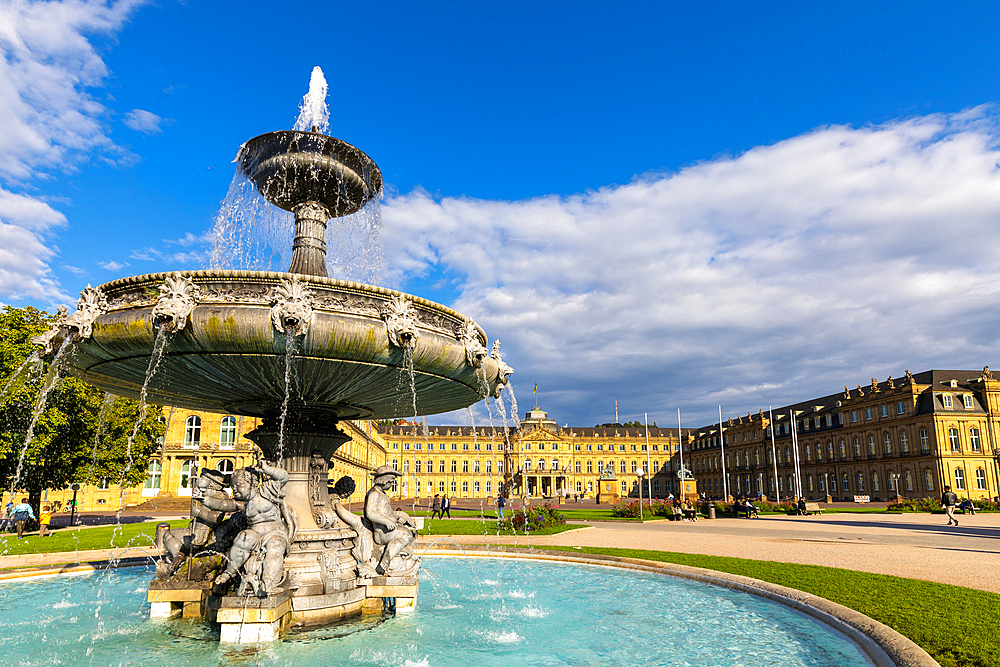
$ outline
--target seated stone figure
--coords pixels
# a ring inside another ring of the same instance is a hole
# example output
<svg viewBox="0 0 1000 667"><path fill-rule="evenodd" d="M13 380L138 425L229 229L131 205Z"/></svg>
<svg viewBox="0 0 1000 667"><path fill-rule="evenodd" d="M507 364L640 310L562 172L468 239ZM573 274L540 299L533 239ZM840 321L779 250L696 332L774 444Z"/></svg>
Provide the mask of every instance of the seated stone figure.
<svg viewBox="0 0 1000 667"><path fill-rule="evenodd" d="M412 547L414 543L415 523L405 512L392 509L390 500L386 492L400 473L388 465L382 465L374 473L374 482L365 499L364 518L358 517L338 503L334 506L339 516L359 533L352 554L358 562L358 574L365 578L379 575L406 575L414 573L420 561L414 557Z"/></svg>
<svg viewBox="0 0 1000 667"><path fill-rule="evenodd" d="M194 556L203 551L219 551L228 549L228 544L235 533L233 527L237 524L234 519L222 520L226 513L233 513L241 510L241 506L224 492L223 488L229 484L228 476L215 470L203 469L194 482L192 490L192 517L188 527L168 530L163 534L163 546L170 560L157 563L157 578L165 579L173 575L188 556Z"/></svg>
<svg viewBox="0 0 1000 667"><path fill-rule="evenodd" d="M246 526L236 537L229 552L227 568L214 580L216 592L220 592L234 578L239 577L241 582L235 594L245 595L251 592L263 598L274 592L282 580L284 559L288 554L297 529L297 520L284 501L283 486L288 482L288 473L281 468L260 459L255 466L239 469L232 474L233 497L244 504L243 515Z"/></svg>

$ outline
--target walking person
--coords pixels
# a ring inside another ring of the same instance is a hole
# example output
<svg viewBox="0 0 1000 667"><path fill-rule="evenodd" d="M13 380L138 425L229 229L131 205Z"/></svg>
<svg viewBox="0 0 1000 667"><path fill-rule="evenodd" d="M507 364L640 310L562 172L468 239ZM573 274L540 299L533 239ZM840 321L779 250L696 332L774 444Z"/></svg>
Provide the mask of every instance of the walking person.
<svg viewBox="0 0 1000 667"><path fill-rule="evenodd" d="M51 535L49 528L51 521L52 513L50 505L46 505L41 508L39 518L39 537L47 537Z"/></svg>
<svg viewBox="0 0 1000 667"><path fill-rule="evenodd" d="M446 494L441 498L441 519L444 515L446 512L450 520L451 517L450 513L450 500Z"/></svg>
<svg viewBox="0 0 1000 667"><path fill-rule="evenodd" d="M13 501L9 499L4 510L2 525L0 525L0 529L5 530L10 530L13 524L13 510L14 506Z"/></svg>
<svg viewBox="0 0 1000 667"><path fill-rule="evenodd" d="M436 514L438 518L442 518L441 507L441 503L439 494L435 494L433 499L431 519L433 519Z"/></svg>
<svg viewBox="0 0 1000 667"><path fill-rule="evenodd" d="M500 522L504 520L504 511L506 504L506 499L502 496L498 496L497 501L497 505L499 518Z"/></svg>
<svg viewBox="0 0 1000 667"><path fill-rule="evenodd" d="M941 505L948 515L949 520L947 525L951 526L953 522L956 527L958 522L954 515L954 511L958 501L957 495L952 491L950 486L945 486L941 501Z"/></svg>
<svg viewBox="0 0 1000 667"><path fill-rule="evenodd" d="M35 519L35 516L27 498L22 498L20 503L13 508L13 517L16 527L18 539L23 539L24 524L30 519Z"/></svg>

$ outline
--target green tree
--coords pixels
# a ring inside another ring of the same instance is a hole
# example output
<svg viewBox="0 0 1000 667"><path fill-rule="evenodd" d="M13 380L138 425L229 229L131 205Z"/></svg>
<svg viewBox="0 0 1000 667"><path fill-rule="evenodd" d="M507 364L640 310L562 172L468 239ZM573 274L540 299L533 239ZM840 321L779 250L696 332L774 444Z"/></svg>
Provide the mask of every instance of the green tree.
<svg viewBox="0 0 1000 667"><path fill-rule="evenodd" d="M8 387L0 401L0 479L5 490L16 484L16 491L26 491L31 504L37 509L44 489L63 489L73 483L96 483L103 479L112 484L121 482L126 487L141 483L145 477L147 461L155 452L165 426L160 422L161 408L150 405L129 448L128 444L139 416L138 401L118 397L105 403L105 393L73 376L63 375L57 379L37 419L31 440L25 448L26 436L45 376L51 370L47 362L40 360L33 372L18 372L35 349L29 339L47 330L55 316L29 307L20 309L5 305L0 313L0 388Z"/></svg>

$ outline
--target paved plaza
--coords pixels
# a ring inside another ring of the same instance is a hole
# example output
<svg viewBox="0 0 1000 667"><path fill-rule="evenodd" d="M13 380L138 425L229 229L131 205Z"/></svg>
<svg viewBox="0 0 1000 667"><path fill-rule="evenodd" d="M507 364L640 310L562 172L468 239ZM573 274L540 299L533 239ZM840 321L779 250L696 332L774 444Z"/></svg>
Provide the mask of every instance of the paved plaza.
<svg viewBox="0 0 1000 667"><path fill-rule="evenodd" d="M726 519L654 523L590 522L591 528L547 536L522 537L474 536L455 536L444 539L458 543L530 544L541 547L555 545L647 549L829 566L953 584L1000 593L1000 514L982 514L959 516L959 527L947 527L944 515L833 514L807 517L767 516L757 519ZM428 544L440 538L420 537L420 544Z"/></svg>

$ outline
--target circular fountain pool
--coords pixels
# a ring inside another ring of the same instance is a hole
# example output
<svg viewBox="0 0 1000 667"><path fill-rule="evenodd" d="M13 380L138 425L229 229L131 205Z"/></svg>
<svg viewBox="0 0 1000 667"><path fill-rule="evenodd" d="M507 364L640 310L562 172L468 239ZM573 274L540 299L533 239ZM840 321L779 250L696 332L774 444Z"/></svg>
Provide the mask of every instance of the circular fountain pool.
<svg viewBox="0 0 1000 667"><path fill-rule="evenodd" d="M389 667L493 665L664 665L852 667L871 664L855 645L815 621L778 604L738 592L673 577L598 567L505 559L427 558L424 562L417 613L387 619L367 618L344 625L290 635L281 643L248 648L221 646L200 621L150 621L146 599L149 570L136 568L70 578L62 577L0 585L0 600L5 611L0 630L0 655L6 665L207 665L373 665Z"/></svg>

